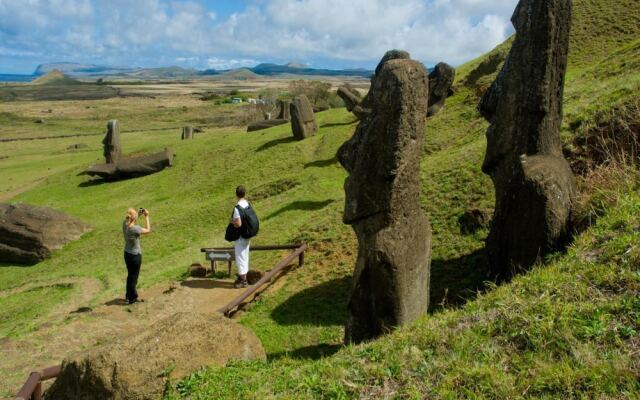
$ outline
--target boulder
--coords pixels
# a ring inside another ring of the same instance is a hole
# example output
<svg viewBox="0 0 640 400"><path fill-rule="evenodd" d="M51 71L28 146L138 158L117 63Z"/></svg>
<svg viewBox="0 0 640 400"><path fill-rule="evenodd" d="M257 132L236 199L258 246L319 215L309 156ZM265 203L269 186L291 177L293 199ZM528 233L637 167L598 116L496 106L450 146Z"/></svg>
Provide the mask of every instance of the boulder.
<svg viewBox="0 0 640 400"><path fill-rule="evenodd" d="M265 120L256 122L249 124L247 128L247 132L251 132L258 131L285 124L286 124L290 121L286 119L273 119L269 120Z"/></svg>
<svg viewBox="0 0 640 400"><path fill-rule="evenodd" d="M10 205L6 204L0 204L0 262L24 264L35 264L51 256L52 252L61 248L66 244L79 238L85 233L91 230L89 225L73 217L47 207L41 207L25 204Z"/></svg>
<svg viewBox="0 0 640 400"><path fill-rule="evenodd" d="M315 134L318 129L313 109L308 99L305 95L300 95L295 97L293 101L290 105L291 123L293 135L297 140L302 140Z"/></svg>
<svg viewBox="0 0 640 400"><path fill-rule="evenodd" d="M250 285L252 285L256 283L262 278L264 274L260 271L256 270L249 270L247 273L247 280Z"/></svg>
<svg viewBox="0 0 640 400"><path fill-rule="evenodd" d="M91 350L82 355L63 360L61 372L53 384L45 393L47 399L111 399L115 400L136 399L140 400L161 398L168 380L175 381L205 366L214 365L223 365L232 359L249 360L266 358L264 350L258 338L248 329L221 315L211 315L185 312L173 315L157 322L147 329L134 336L125 336L114 342Z"/></svg>
<svg viewBox="0 0 640 400"><path fill-rule="evenodd" d="M187 126L182 128L182 132L181 137L182 140L186 140L193 139L194 137L194 130L192 126Z"/></svg>
<svg viewBox="0 0 640 400"><path fill-rule="evenodd" d="M203 264L197 263L193 263L189 268L189 275L192 277L206 277L207 273L207 268L202 265Z"/></svg>
<svg viewBox="0 0 640 400"><path fill-rule="evenodd" d="M426 68L420 63L403 56L408 53L395 51L384 56L371 83L371 89L361 103L370 110L360 122L352 138L341 146L336 157L349 174L345 182L345 195L344 222L352 226L358 238L358 254L348 306L345 333L345 343L357 343L377 337L400 325L408 324L427 312L429 299L431 244L431 226L420 205L420 166L426 121L428 84Z"/></svg>
<svg viewBox="0 0 640 400"><path fill-rule="evenodd" d="M103 146L103 154L105 158L105 163L110 164L117 163L120 158L121 154L120 133L119 124L117 120L109 120L107 126L107 132L102 142Z"/></svg>
<svg viewBox="0 0 640 400"><path fill-rule="evenodd" d="M489 226L493 215L493 210L488 209L476 208L470 208L461 215L458 220L460 226L460 230L461 234L466 235L472 234L476 232L481 229L485 228Z"/></svg>
<svg viewBox="0 0 640 400"><path fill-rule="evenodd" d="M429 75L428 112L429 117L438 113L444 105L447 97L451 96L452 90L452 86L455 79L455 69L446 63L441 62L437 64L433 70Z"/></svg>
<svg viewBox="0 0 640 400"><path fill-rule="evenodd" d="M575 179L563 155L560 135L564 82L567 64L572 5L571 0L520 0L512 19L516 32L515 40L501 71L481 100L479 107L481 113L491 124L487 131L487 148L482 170L492 178L496 193L495 213L486 247L493 275L501 279L508 279L515 272L529 268L549 253L565 246L570 239L572 211L576 193Z"/></svg>
<svg viewBox="0 0 640 400"><path fill-rule="evenodd" d="M90 166L85 172L87 175L99 177L106 180L110 180L127 179L152 174L160 171L167 167L172 166L174 154L170 149L166 149L158 153L134 157L122 158L116 163L106 164L98 164Z"/></svg>

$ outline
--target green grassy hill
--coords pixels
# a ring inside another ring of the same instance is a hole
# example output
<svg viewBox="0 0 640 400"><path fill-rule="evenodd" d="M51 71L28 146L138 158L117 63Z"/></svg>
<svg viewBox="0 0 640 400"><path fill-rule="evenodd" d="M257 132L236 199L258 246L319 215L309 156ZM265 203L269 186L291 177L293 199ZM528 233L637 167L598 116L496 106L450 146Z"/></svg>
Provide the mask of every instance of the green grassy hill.
<svg viewBox="0 0 640 400"><path fill-rule="evenodd" d="M127 152L151 151L169 145L177 154L174 167L157 174L129 181L91 185L79 174L90 161L101 157L97 144L87 153L63 155L55 161L58 169L41 184L14 200L51 206L90 222L95 230L44 262L29 268L7 265L0 268L0 291L35 282L47 283L66 276L99 277L104 287L95 304L121 294L124 271L121 258L120 222L128 206L150 208L155 232L144 240L145 259L141 279L142 287L181 277L190 262L202 259L198 248L223 244L223 233L233 202L233 188L243 182L261 218L262 229L256 245L306 240L312 245L304 267L293 271L239 318L260 337L268 354L267 362L236 362L224 368L209 368L195 373L167 392L167 398L424 398L639 398L640 250L638 246L640 198L636 171L605 166L579 177L585 213L598 216L598 223L581 235L567 253L551 256L547 263L501 287L486 283L481 252L486 231L467 236L460 234L457 218L470 206L493 207L493 187L489 178L480 172L487 124L475 110L480 95L492 80L508 50L508 42L491 53L459 68L455 93L441 113L429 120L422 169L422 205L433 226L432 314L375 342L359 346L341 347L345 307L357 249L353 231L341 223L345 172L335 158L336 149L352 134L357 122L344 108L318 114L320 134L301 142L293 141L288 125L249 134L233 128L212 130L191 141L179 141L179 132L126 132L121 138ZM575 22L565 100L566 112L563 135L571 160L587 162L592 147L586 138L600 137L618 126L638 127L639 81L640 3L634 0L575 0ZM0 335L16 339L46 322L46 311L67 300L74 288L47 288L48 304L41 306L41 290L0 297ZM268 270L281 255L253 253L253 266ZM17 149L23 161L44 151L41 142ZM46 152L62 152L74 139L47 141ZM23 162L16 173L29 174L29 164Z"/></svg>

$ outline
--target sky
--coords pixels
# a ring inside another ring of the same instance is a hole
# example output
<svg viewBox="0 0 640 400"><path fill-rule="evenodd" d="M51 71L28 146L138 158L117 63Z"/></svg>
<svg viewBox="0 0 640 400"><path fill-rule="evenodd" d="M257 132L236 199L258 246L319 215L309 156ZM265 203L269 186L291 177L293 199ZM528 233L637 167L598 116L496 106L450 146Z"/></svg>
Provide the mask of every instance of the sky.
<svg viewBox="0 0 640 400"><path fill-rule="evenodd" d="M490 50L513 33L510 19L518 0L0 0L0 73L31 74L40 63L73 62L108 66L141 67L177 66L201 69L225 69L252 66L262 62L285 63L292 61L318 68L373 68L387 50L395 48L409 51L413 57L428 66L444 61L455 66L472 59Z"/></svg>

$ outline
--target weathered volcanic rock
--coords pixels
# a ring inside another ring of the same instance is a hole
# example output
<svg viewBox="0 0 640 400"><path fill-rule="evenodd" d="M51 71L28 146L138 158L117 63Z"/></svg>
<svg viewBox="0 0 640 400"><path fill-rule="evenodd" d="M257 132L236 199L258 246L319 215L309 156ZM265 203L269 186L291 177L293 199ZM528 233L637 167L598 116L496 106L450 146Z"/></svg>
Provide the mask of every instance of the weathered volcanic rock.
<svg viewBox="0 0 640 400"><path fill-rule="evenodd" d="M290 106L291 124L294 137L298 140L302 140L315 134L318 129L313 109L308 99L305 95L300 95L295 97Z"/></svg>
<svg viewBox="0 0 640 400"><path fill-rule="evenodd" d="M426 69L421 63L403 57L399 59L385 55L372 79L371 89L362 103L371 110L359 124L352 138L341 146L337 155L341 164L349 173L345 186L346 197L344 212L344 222L353 226L358 239L359 249L348 308L345 336L345 343L358 343L381 335L397 326L409 323L427 312L429 297L431 234L430 224L420 207L420 166L427 109L428 82ZM407 52L394 52L400 56Z"/></svg>
<svg viewBox="0 0 640 400"><path fill-rule="evenodd" d="M260 271L256 270L249 270L247 273L247 280L250 285L252 285L256 283L262 278L264 274Z"/></svg>
<svg viewBox="0 0 640 400"><path fill-rule="evenodd" d="M247 132L251 132L258 131L285 124L286 124L290 121L287 119L273 119L269 120L265 120L256 122L249 124L247 128Z"/></svg>
<svg viewBox="0 0 640 400"><path fill-rule="evenodd" d="M493 273L498 277L507 278L518 270L529 268L546 254L564 246L570 238L570 223L576 190L574 177L563 155L560 134L564 81L566 69L572 4L571 0L520 0L512 19L517 33L512 47L502 70L482 99L478 109L491 124L487 132L487 149L482 169L494 182L496 193L495 215L487 242L487 252Z"/></svg>
<svg viewBox="0 0 640 400"><path fill-rule="evenodd" d="M192 126L187 126L182 128L182 132L181 137L182 140L186 140L193 139L194 137L194 130Z"/></svg>
<svg viewBox="0 0 640 400"><path fill-rule="evenodd" d="M85 172L89 176L97 176L106 180L114 180L132 178L152 174L160 171L167 167L172 166L174 154L170 149L165 149L164 151L152 154L134 157L122 158L115 164L98 164L90 166Z"/></svg>
<svg viewBox="0 0 640 400"><path fill-rule="evenodd" d="M258 338L246 328L220 315L210 315L195 313L179 313L155 323L151 328L132 337L126 336L115 342L90 351L84 355L64 360L61 373L46 393L46 399L111 399L115 400L136 399L140 400L161 398L168 379L176 380L204 366L213 365L223 365L228 361L234 359L248 360L257 359L265 359L265 352Z"/></svg>
<svg viewBox="0 0 640 400"><path fill-rule="evenodd" d="M193 263L189 268L188 272L191 277L205 277L207 274L207 269L206 267L199 263Z"/></svg>
<svg viewBox="0 0 640 400"><path fill-rule="evenodd" d="M483 228L489 227L493 214L493 210L478 208L471 208L459 217L458 221L460 226L460 230L461 234L465 235L472 234Z"/></svg>
<svg viewBox="0 0 640 400"><path fill-rule="evenodd" d="M78 239L83 234L91 230L89 225L73 217L46 207L39 207L26 204L18 204L14 205L0 204L0 262L27 264L34 264L43 260L51 255L53 251L61 248L67 243Z"/></svg>
<svg viewBox="0 0 640 400"><path fill-rule="evenodd" d="M107 132L102 142L103 146L103 152L105 159L105 163L109 164L117 162L120 158L121 154L120 133L119 124L117 120L109 120L107 126Z"/></svg>
<svg viewBox="0 0 640 400"><path fill-rule="evenodd" d="M451 95L451 90L455 77L455 69L446 63L441 62L437 64L433 70L429 75L429 87L428 116L432 116L438 113L444 105L447 97Z"/></svg>

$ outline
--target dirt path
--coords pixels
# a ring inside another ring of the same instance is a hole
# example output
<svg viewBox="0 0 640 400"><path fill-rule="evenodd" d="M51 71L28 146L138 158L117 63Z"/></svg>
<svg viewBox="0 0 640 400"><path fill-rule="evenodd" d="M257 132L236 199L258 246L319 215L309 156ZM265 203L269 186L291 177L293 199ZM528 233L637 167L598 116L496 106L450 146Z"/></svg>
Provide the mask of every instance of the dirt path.
<svg viewBox="0 0 640 400"><path fill-rule="evenodd" d="M112 340L117 337L132 334L148 327L156 321L179 311L191 310L212 314L242 292L242 289L234 289L231 281L210 279L189 279L180 283L162 284L140 291L141 297L146 301L128 307L121 298L113 299L92 309L87 306L101 289L100 281L88 278L79 279L71 278L46 284L69 283L80 286L79 295L73 301L54 311L47 318L47 323L40 326L38 330L16 340L8 339L0 339L0 396L14 396L18 389L24 382L30 371L57 364L63 359ZM2 292L0 297L31 288L25 286L8 292Z"/></svg>

